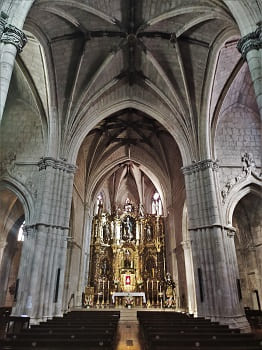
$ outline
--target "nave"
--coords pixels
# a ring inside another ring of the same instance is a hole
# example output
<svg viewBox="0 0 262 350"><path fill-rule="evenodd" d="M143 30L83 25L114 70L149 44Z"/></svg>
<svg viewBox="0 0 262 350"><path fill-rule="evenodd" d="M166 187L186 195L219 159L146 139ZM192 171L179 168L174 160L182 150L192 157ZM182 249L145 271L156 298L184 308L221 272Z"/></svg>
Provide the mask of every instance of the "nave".
<svg viewBox="0 0 262 350"><path fill-rule="evenodd" d="M254 333L241 333L239 329L231 329L227 326L199 317L166 309L161 310L137 308L130 309L125 308L104 309L76 310L69 312L62 317L56 317L46 322L42 322L38 325L33 325L29 328L21 329L11 327L6 335L0 340L1 350L27 350L31 349L46 350L62 350L66 349L91 350L123 350L127 349L138 350L191 350L195 349L230 350L260 350L262 346L262 338Z"/></svg>

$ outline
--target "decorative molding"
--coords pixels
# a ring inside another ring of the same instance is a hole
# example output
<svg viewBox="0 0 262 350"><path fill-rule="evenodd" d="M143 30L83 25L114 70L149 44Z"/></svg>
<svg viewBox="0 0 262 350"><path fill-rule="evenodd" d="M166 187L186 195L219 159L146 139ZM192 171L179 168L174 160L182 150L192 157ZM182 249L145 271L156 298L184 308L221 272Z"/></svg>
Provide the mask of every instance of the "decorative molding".
<svg viewBox="0 0 262 350"><path fill-rule="evenodd" d="M250 33L246 35L238 41L237 48L241 54L244 59L245 59L248 52L252 50L258 50L262 48L262 24L259 24L258 28L253 32Z"/></svg>
<svg viewBox="0 0 262 350"><path fill-rule="evenodd" d="M262 180L262 176L256 172L256 165L252 154L250 153L244 152L241 157L242 165L242 170L241 174L229 180L226 184L221 191L222 201L223 205L225 203L226 199L233 188L233 187L247 179L251 174L260 180Z"/></svg>
<svg viewBox="0 0 262 350"><path fill-rule="evenodd" d="M233 236L235 233L235 228L231 226L226 226L221 224L216 223L209 225L204 225L195 227L191 227L187 229L190 231L196 231L204 229L220 228L221 230L225 230L227 231L229 236L232 234Z"/></svg>
<svg viewBox="0 0 262 350"><path fill-rule="evenodd" d="M66 160L62 159L59 160L51 157L42 157L40 161L38 163L39 171L46 169L48 167L52 167L52 168L64 171L68 173L75 173L75 172L77 168L75 165L67 163Z"/></svg>
<svg viewBox="0 0 262 350"><path fill-rule="evenodd" d="M17 49L20 53L27 42L27 40L26 35L21 30L14 26L10 24L7 24L4 29L1 39L1 42L8 44L13 44Z"/></svg>
<svg viewBox="0 0 262 350"><path fill-rule="evenodd" d="M6 156L0 163L0 176L6 173L11 174L15 166L16 154L15 152L9 152Z"/></svg>
<svg viewBox="0 0 262 350"><path fill-rule="evenodd" d="M184 167L181 168L184 175L190 175L194 173L208 169L212 169L213 171L217 171L219 168L218 162L217 160L213 161L212 159L206 159L206 160L195 162L191 165Z"/></svg>
<svg viewBox="0 0 262 350"><path fill-rule="evenodd" d="M25 225L24 227L24 231L25 231L27 235L30 235L30 231L33 232L36 228L36 230L40 228L41 226L47 228L55 229L59 229L63 231L69 231L70 229L70 227L68 226L57 225L45 223L38 222L40 223L37 223L29 225ZM58 236L64 235L60 233L60 234L56 232L55 234L53 231L52 235L60 235Z"/></svg>

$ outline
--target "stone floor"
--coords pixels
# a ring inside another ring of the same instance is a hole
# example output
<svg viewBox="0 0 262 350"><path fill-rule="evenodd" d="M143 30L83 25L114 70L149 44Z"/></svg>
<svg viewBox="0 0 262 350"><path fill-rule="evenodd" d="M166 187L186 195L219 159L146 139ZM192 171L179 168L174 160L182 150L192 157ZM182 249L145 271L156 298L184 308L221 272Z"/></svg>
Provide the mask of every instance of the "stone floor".
<svg viewBox="0 0 262 350"><path fill-rule="evenodd" d="M139 325L136 314L137 314L137 310L135 309L127 310L129 309L121 309L121 311L118 329L117 340L116 346L115 350L124 350L128 349L135 350L141 350L143 349L141 340L139 334Z"/></svg>

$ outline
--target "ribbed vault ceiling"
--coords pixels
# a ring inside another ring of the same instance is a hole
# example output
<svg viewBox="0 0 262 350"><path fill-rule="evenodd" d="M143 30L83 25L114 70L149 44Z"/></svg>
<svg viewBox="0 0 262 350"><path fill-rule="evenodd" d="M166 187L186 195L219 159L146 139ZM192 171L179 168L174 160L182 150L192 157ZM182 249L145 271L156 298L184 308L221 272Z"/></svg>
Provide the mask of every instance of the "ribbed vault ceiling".
<svg viewBox="0 0 262 350"><path fill-rule="evenodd" d="M175 174L174 163L181 167L181 159L176 143L167 131L160 124L150 117L140 111L129 108L113 114L98 124L86 137L83 143L82 149L84 150L86 169L86 183L90 193L94 199L99 191L106 188L109 193L110 203L123 203L127 195L137 205L143 202L146 193L152 197L155 190L159 191L163 200L163 191L166 193L171 187L170 178L173 176L180 177L182 172Z"/></svg>
<svg viewBox="0 0 262 350"><path fill-rule="evenodd" d="M196 146L201 136L201 127L200 116L205 115L204 107L207 100L205 93L206 84L210 84L208 77L214 47L224 35L229 37L235 25L226 6L221 1L201 0L178 0L160 1L144 0L86 1L68 0L36 0L26 20L25 27L38 38L45 52L45 59L48 63L48 88L50 88L50 106L57 111L56 122L50 125L59 125L62 130L58 138L60 153L67 157L79 139L83 139L88 130L88 125L93 123L91 115L98 115L104 109L109 109L120 101L139 101L168 117L171 133L177 135L178 144L188 147L188 151L195 159L200 149ZM24 61L29 68L28 59L35 66L42 66L41 55L27 56L25 48ZM40 86L42 100L44 88ZM38 78L39 83L43 85L43 79Z"/></svg>

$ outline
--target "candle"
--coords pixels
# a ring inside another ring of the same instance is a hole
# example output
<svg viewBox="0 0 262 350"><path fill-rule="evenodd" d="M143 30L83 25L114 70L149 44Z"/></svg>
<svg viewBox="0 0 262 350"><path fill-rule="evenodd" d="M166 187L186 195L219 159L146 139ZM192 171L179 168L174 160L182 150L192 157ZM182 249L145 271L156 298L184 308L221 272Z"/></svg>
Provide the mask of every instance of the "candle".
<svg viewBox="0 0 262 350"><path fill-rule="evenodd" d="M149 280L147 280L147 292L149 288Z"/></svg>
<svg viewBox="0 0 262 350"><path fill-rule="evenodd" d="M160 294L161 292L161 283L160 285Z"/></svg>

